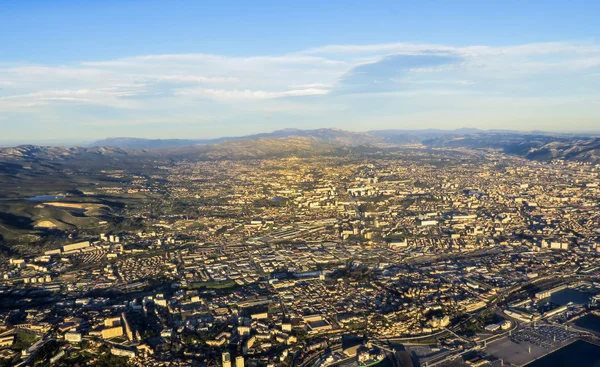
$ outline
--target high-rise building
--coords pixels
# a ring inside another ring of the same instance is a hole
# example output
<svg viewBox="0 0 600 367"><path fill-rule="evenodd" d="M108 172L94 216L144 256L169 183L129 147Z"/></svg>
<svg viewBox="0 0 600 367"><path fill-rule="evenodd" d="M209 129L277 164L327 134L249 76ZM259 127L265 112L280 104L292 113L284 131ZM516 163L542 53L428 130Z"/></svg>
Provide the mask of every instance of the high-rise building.
<svg viewBox="0 0 600 367"><path fill-rule="evenodd" d="M222 353L222 367L231 367L231 357L229 352L226 352Z"/></svg>
<svg viewBox="0 0 600 367"><path fill-rule="evenodd" d="M237 356L236 359L235 367L244 367L244 357L242 356Z"/></svg>

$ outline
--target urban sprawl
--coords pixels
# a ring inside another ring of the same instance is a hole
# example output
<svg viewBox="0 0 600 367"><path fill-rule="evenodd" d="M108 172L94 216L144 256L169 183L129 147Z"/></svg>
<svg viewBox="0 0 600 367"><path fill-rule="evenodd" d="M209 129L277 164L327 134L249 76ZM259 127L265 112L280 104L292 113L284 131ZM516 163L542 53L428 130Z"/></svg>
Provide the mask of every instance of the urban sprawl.
<svg viewBox="0 0 600 367"><path fill-rule="evenodd" d="M577 341L600 345L600 334L581 320L600 319L600 167L568 161L536 162L491 151L414 149L379 155L179 162L158 168L160 173L114 186L98 187L86 196L147 194L153 201L125 210L145 226L138 230L109 229L104 233L78 232L54 248L0 262L0 360L21 365L92 365L99 362L140 366L365 366L380 363L402 366L522 366ZM58 200L44 201L38 205L67 205ZM123 172L109 172L117 181Z"/></svg>

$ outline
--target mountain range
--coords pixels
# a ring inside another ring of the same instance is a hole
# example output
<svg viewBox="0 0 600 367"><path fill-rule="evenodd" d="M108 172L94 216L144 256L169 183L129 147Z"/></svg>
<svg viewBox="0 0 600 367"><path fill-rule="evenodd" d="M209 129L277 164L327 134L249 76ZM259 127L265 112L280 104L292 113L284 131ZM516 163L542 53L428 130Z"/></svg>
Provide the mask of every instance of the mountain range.
<svg viewBox="0 0 600 367"><path fill-rule="evenodd" d="M89 146L109 146L130 149L159 149L197 145L217 144L221 142L252 139L303 137L331 144L349 146L384 143L397 144L415 144L420 143L424 140L445 136L459 136L465 134L481 133L483 130L465 128L453 130L426 129L422 130L375 130L364 132L356 132L331 128L326 128L307 130L289 128L271 132L235 137L222 137L214 139L148 139L125 137L108 138L94 142Z"/></svg>
<svg viewBox="0 0 600 367"><path fill-rule="evenodd" d="M86 147L46 147L31 145L24 145L0 149L0 162L11 162L19 164L25 162L70 162L74 164L78 162L122 162L149 163L155 160L171 160L192 159L201 160L246 159L333 154L343 154L361 147L395 148L410 145L420 145L432 148L452 148L493 149L535 160L563 159L595 163L600 163L600 139L592 136L579 136L538 132L522 132L506 130L483 130L475 129L439 130L435 129L415 130L374 130L366 132L358 132L324 128L311 130L285 129L272 132L238 137L225 137L214 139L169 139L109 138L95 142Z"/></svg>
<svg viewBox="0 0 600 367"><path fill-rule="evenodd" d="M129 149L161 149L199 145L210 145L230 141L265 138L275 138L304 137L332 144L350 146L373 144L392 144L396 145L419 144L424 141L446 137L457 137L471 135L491 134L496 135L503 134L517 136L525 135L548 136L571 136L566 134L562 134L539 132L524 132L513 130L483 130L472 128L463 128L451 130L433 129L421 129L417 130L403 129L372 130L365 132L356 132L331 128L312 129L308 130L289 128L271 132L235 137L223 137L212 139L149 139L130 137L112 137L92 142L89 146L93 147L108 146Z"/></svg>
<svg viewBox="0 0 600 367"><path fill-rule="evenodd" d="M264 133L235 137L224 137L213 139L147 139L123 137L109 138L94 142L89 146L109 146L130 149L158 149L182 147L196 145L211 145L229 141L236 141L252 139L303 137L331 144L351 146L376 143L382 141L380 137L368 133L354 132L328 128L311 130L291 129L276 130L270 133Z"/></svg>

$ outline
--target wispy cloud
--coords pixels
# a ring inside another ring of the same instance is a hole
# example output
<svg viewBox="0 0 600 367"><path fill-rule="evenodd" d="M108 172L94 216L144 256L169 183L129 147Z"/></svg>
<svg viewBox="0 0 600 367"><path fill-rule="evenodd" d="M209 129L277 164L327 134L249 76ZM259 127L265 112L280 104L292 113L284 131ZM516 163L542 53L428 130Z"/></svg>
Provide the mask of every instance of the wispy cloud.
<svg viewBox="0 0 600 367"><path fill-rule="evenodd" d="M234 90L212 89L194 88L196 89L181 89L177 91L176 95L183 96L195 96L210 97L222 101L253 100L257 100L272 99L286 97L295 97L319 95L323 95L329 93L329 90L313 88L289 90L275 92L271 91L253 90Z"/></svg>
<svg viewBox="0 0 600 367"><path fill-rule="evenodd" d="M303 115L302 111L326 114L342 111L368 117L373 105L383 103L372 98L378 96L398 106L407 99L421 98L418 105L436 107L444 102L430 97L451 95L466 99L473 95L498 101L502 98L514 100L526 98L556 98L560 94L591 101L600 94L596 79L588 76L600 75L600 46L591 42L552 42L497 47L484 45L463 46L411 43L397 43L354 45L329 45L282 55L231 56L207 54L167 54L145 55L107 60L84 60L61 66L24 64L0 65L0 110L34 119L45 111L56 119L69 120L74 126L79 121L91 121L77 106L98 106L110 109L110 117L95 119L94 126L113 125L169 124L169 114L180 113L190 122L225 119L243 119L254 113L264 121L265 112L286 114L286 118ZM400 107L380 106L393 115ZM135 117L118 111L136 111ZM158 113L163 117L151 117Z"/></svg>
<svg viewBox="0 0 600 367"><path fill-rule="evenodd" d="M467 46L463 47L433 44L403 43L393 43L358 45L331 45L310 49L302 52L303 54L316 55L335 55L344 54L348 55L369 54L393 54L404 55L449 54L458 55L466 57L472 57L506 55L518 55L522 56L541 55L564 53L578 53L583 54L600 52L600 46L591 43L571 42L548 42L546 43L538 43L510 46L499 47L487 46Z"/></svg>

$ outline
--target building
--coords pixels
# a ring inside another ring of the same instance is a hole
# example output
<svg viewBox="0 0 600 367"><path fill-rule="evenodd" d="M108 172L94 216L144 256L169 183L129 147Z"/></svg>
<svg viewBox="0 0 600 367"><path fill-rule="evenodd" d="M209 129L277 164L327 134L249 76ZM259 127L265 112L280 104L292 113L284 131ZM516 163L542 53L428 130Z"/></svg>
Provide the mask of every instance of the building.
<svg viewBox="0 0 600 367"><path fill-rule="evenodd" d="M123 327L119 326L116 327L108 328L102 330L101 333L101 337L104 339L108 339L123 335Z"/></svg>
<svg viewBox="0 0 600 367"><path fill-rule="evenodd" d="M121 318L119 317L111 317L113 318L108 318L104 320L104 325L107 327L112 327L121 326Z"/></svg>
<svg viewBox="0 0 600 367"><path fill-rule="evenodd" d="M65 355L65 351L63 350L61 350L49 360L50 364L56 363L59 360Z"/></svg>
<svg viewBox="0 0 600 367"><path fill-rule="evenodd" d="M551 296L552 294L565 289L569 286L565 284L564 284L548 290L546 290L535 293L535 298L539 300L547 298Z"/></svg>
<svg viewBox="0 0 600 367"><path fill-rule="evenodd" d="M564 305L549 311L545 313L544 314L543 316L547 318L558 314L564 312L568 309L568 305Z"/></svg>
<svg viewBox="0 0 600 367"><path fill-rule="evenodd" d="M447 315L443 315L445 316L434 316L430 321L431 326L434 328L442 328L447 326L450 322L449 316Z"/></svg>
<svg viewBox="0 0 600 367"><path fill-rule="evenodd" d="M432 226L439 224L437 220L429 220L419 219L418 222L421 227Z"/></svg>
<svg viewBox="0 0 600 367"><path fill-rule="evenodd" d="M508 320L504 320L498 324L500 325L500 326L502 330L508 330L512 325L510 321Z"/></svg>
<svg viewBox="0 0 600 367"><path fill-rule="evenodd" d="M401 238L396 238L388 241L388 246L391 248L404 248L408 246L408 243L406 238L400 239Z"/></svg>
<svg viewBox="0 0 600 367"><path fill-rule="evenodd" d="M319 321L314 321L308 322L309 332L311 333L315 333L330 330L332 329L332 326L328 321L324 320L317 320Z"/></svg>
<svg viewBox="0 0 600 367"><path fill-rule="evenodd" d="M246 354L247 354L250 348L252 348L257 339L256 336L251 336L244 344L242 348L243 353Z"/></svg>
<svg viewBox="0 0 600 367"><path fill-rule="evenodd" d="M75 243L67 245L66 245L62 247L63 252L68 252L82 249L90 246L90 242L88 241L84 241L82 242Z"/></svg>
<svg viewBox="0 0 600 367"><path fill-rule="evenodd" d="M486 326L485 325L485 330L491 332L495 332L501 329L501 326L498 324L490 324Z"/></svg>
<svg viewBox="0 0 600 367"><path fill-rule="evenodd" d="M114 347L112 348L111 349L111 354L118 356L130 358L134 358L136 355L134 351L120 348Z"/></svg>
<svg viewBox="0 0 600 367"><path fill-rule="evenodd" d="M231 357L229 352L226 352L222 353L222 367L231 367Z"/></svg>
<svg viewBox="0 0 600 367"><path fill-rule="evenodd" d="M5 347L10 346L13 344L15 337L14 335L7 335L9 336L4 336L0 337L0 347Z"/></svg>
<svg viewBox="0 0 600 367"><path fill-rule="evenodd" d="M235 367L244 367L244 357L242 356L237 356L235 362Z"/></svg>
<svg viewBox="0 0 600 367"><path fill-rule="evenodd" d="M121 313L123 314L121 315L123 327L126 335L129 340L132 341L134 340L134 334L129 322L128 321L126 316L125 313Z"/></svg>
<svg viewBox="0 0 600 367"><path fill-rule="evenodd" d="M259 312L251 314L251 318L254 320L267 319L268 317L268 313L266 312Z"/></svg>
<svg viewBox="0 0 600 367"><path fill-rule="evenodd" d="M67 332L64 336L65 340L72 343L76 343L81 342L82 338L82 337L81 333L72 331L71 332Z"/></svg>

